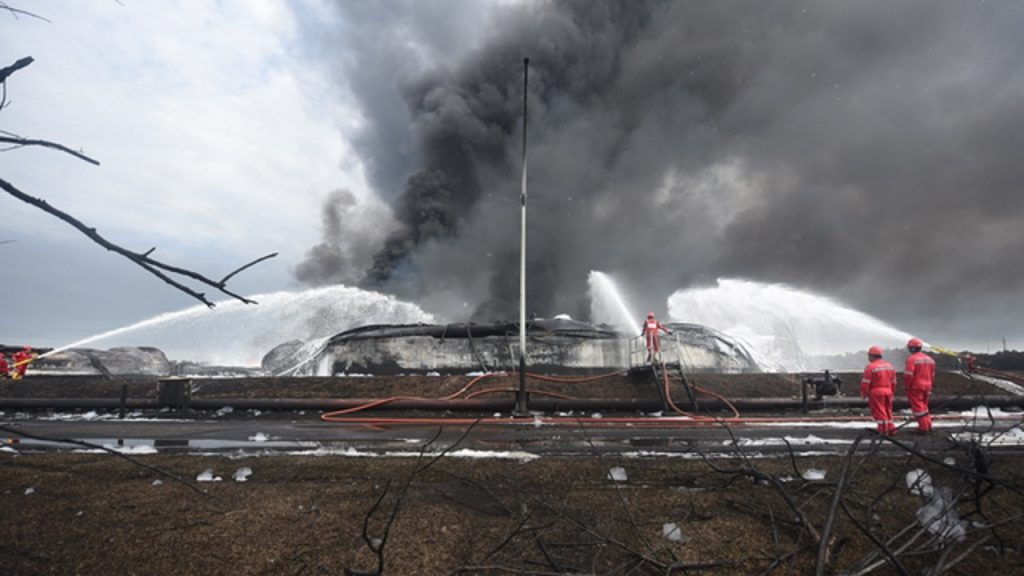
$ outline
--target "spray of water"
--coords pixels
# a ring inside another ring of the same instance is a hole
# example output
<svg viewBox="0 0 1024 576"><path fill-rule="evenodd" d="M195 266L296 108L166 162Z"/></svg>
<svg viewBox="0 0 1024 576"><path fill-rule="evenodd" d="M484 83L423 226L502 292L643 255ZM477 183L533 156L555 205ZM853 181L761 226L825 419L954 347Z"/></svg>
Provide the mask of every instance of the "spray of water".
<svg viewBox="0 0 1024 576"><path fill-rule="evenodd" d="M415 305L379 293L343 286L333 286L297 292L282 292L252 296L260 305L248 305L233 300L220 303L212 310L200 305L176 312L160 315L138 323L93 336L54 350L46 355L73 348L85 347L108 348L118 346L154 346L164 351L171 359L186 360L231 366L258 366L264 354L276 345L292 340L300 340L309 343L360 325L379 323L395 324L433 322L434 318Z"/></svg>
<svg viewBox="0 0 1024 576"><path fill-rule="evenodd" d="M627 304L620 289L611 276L603 272L597 271L590 271L588 278L589 291L591 299L591 321L595 323L602 323L611 325L621 332L627 334L634 334L639 330L640 319L635 315Z"/></svg>
<svg viewBox="0 0 1024 576"><path fill-rule="evenodd" d="M699 323L719 330L747 345L763 369L782 371L812 371L821 369L821 357L865 350L870 346L899 347L904 345L910 335L866 314L850 308L828 298L781 284L769 284L737 279L719 279L715 286L676 291L668 300L669 316L673 321Z"/></svg>

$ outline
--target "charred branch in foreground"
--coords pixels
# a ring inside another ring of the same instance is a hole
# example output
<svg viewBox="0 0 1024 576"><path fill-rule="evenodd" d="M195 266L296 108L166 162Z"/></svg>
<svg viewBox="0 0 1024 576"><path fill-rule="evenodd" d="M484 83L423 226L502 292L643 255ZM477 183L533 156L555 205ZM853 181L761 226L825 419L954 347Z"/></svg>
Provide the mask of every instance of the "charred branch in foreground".
<svg viewBox="0 0 1024 576"><path fill-rule="evenodd" d="M384 551L390 534L410 487L418 475L430 468L464 441L479 422L479 420L467 427L460 437L423 464L421 462L429 449L440 437L445 428L439 428L435 435L422 447L417 458L415 468L407 477L392 505L391 512L384 526L379 539L374 539L370 533L370 523L373 517L380 508L389 491L391 484L390 480L386 482L380 495L364 516L361 535L368 548L374 553L377 559L377 567L375 571L369 572L359 571L346 567L344 571L347 576L380 576L384 574Z"/></svg>
<svg viewBox="0 0 1024 576"><path fill-rule="evenodd" d="M31 64L35 60L31 57L25 57L17 61L11 65L0 69L0 111L8 105L7 100L7 88L6 81L9 76L15 72ZM4 6L0 6L0 8L7 8Z"/></svg>
<svg viewBox="0 0 1024 576"><path fill-rule="evenodd" d="M50 20L42 16L19 8L12 7L5 2L0 2L0 11L5 11L7 12L16 19L18 19L19 15L31 17L48 23L52 23Z"/></svg>
<svg viewBox="0 0 1024 576"><path fill-rule="evenodd" d="M278 253L272 253L258 258L229 274L221 281L214 280L191 270L168 264L150 257L152 249L144 253L131 251L106 239L93 228L88 226L69 214L54 207L44 200L28 195L0 177L0 187L12 196L66 222L99 245L128 259L173 287L191 296L212 308L216 305L207 298L206 294L195 290L170 276L172 274L185 277L215 289L224 294L248 304L257 304L252 300L244 297L228 289L225 281L239 272L259 262L275 257Z"/></svg>
<svg viewBox="0 0 1024 576"><path fill-rule="evenodd" d="M183 283L179 278L184 278L209 287L246 304L257 303L230 290L227 285L228 281L237 274L261 262L277 256L276 252L259 257L231 271L218 281L192 270L169 264L151 257L155 247L143 252L135 252L108 240L98 233L96 228L88 226L76 218L40 199L26 193L0 177L0 187L13 197L39 209L71 225L95 243L126 258L174 288L196 299L211 308L216 306L205 294ZM25 138L8 132L0 131L0 143L9 145L5 150L24 147L35 146L56 150L97 166L100 162L82 153L52 141ZM30 65L34 60L30 57L25 57L0 70L0 83L3 89L3 96L0 100L0 110L6 104L6 81L13 73ZM0 2L0 10L5 9L14 13L24 13Z"/></svg>
<svg viewBox="0 0 1024 576"><path fill-rule="evenodd" d="M99 166L100 162L88 156L81 152L73 150L61 144L54 142L45 140L24 138L4 131L0 131L0 143L8 144L10 145L2 150L7 151L23 147L36 146L48 148L60 151L66 153L91 164Z"/></svg>

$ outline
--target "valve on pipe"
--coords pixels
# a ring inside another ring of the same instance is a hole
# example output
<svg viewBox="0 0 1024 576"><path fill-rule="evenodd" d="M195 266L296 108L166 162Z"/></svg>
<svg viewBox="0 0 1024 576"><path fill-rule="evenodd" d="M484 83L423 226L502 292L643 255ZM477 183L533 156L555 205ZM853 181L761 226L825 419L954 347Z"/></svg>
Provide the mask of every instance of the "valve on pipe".
<svg viewBox="0 0 1024 576"><path fill-rule="evenodd" d="M802 412L806 414L809 408L809 389L814 389L814 401L820 401L826 396L835 396L839 394L841 386L841 379L837 376L833 375L829 370L825 370L823 377L807 377L802 380L801 406Z"/></svg>

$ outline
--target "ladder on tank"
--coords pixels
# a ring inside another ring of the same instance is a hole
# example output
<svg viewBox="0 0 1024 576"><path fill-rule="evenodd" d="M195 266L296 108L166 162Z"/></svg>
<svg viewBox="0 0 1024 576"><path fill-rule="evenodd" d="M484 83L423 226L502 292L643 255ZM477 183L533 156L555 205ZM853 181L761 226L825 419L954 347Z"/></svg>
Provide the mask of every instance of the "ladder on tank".
<svg viewBox="0 0 1024 576"><path fill-rule="evenodd" d="M637 337L630 340L630 371L650 370L654 378L655 386L665 412L671 411L673 405L679 406L672 396L672 381L677 378L682 384L687 396L688 409L695 412L699 410L699 406L693 385L686 376L684 368L685 364L683 351L677 334L670 334L662 339L662 351L649 358L646 348L646 343L643 336ZM665 360L665 354L670 356L669 361Z"/></svg>

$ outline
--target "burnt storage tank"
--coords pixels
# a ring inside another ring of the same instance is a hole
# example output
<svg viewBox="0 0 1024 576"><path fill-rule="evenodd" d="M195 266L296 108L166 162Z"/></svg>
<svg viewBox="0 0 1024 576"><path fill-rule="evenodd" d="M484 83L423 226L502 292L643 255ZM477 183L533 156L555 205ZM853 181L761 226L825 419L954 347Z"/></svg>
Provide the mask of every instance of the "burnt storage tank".
<svg viewBox="0 0 1024 576"><path fill-rule="evenodd" d="M683 367L697 372L749 373L762 371L744 344L719 331L703 325L687 323L670 323L666 326L673 332L663 344L665 362L679 362Z"/></svg>
<svg viewBox="0 0 1024 576"><path fill-rule="evenodd" d="M519 365L518 323L482 323L394 325L370 325L343 332L329 339L295 375L374 374L421 373L433 372L448 373L514 371ZM527 364L529 370L547 373L605 371L634 367L644 362L643 342L636 335L619 333L609 326L558 318L531 320L527 326ZM693 324L672 324L673 334L662 339L663 359L670 363L680 363L690 371L717 372L758 372L759 368L742 345L711 329Z"/></svg>

